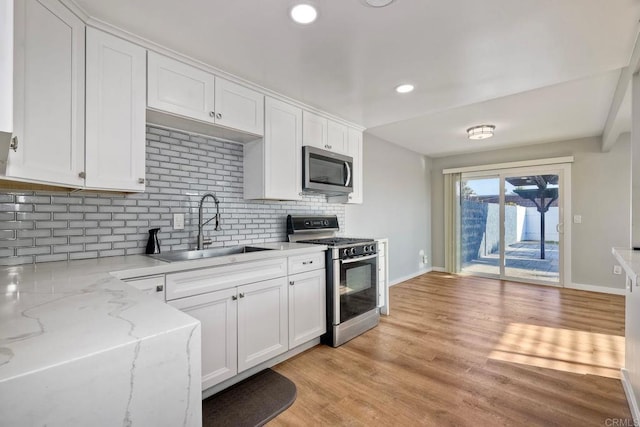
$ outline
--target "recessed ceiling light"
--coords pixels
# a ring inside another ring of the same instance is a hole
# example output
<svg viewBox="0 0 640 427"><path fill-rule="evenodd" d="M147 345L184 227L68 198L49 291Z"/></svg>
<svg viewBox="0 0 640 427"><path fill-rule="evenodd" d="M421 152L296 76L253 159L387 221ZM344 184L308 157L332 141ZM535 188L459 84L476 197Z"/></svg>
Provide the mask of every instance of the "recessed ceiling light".
<svg viewBox="0 0 640 427"><path fill-rule="evenodd" d="M306 4L298 4L291 9L290 14L291 18L296 22L302 24L307 24L311 23L315 21L317 17L317 10L312 5Z"/></svg>
<svg viewBox="0 0 640 427"><path fill-rule="evenodd" d="M495 125L477 125L479 126L474 126L467 129L468 138L474 140L480 140L490 138L494 136Z"/></svg>
<svg viewBox="0 0 640 427"><path fill-rule="evenodd" d="M362 0L363 3L368 6L377 8L380 7L384 7L392 3L395 0Z"/></svg>
<svg viewBox="0 0 640 427"><path fill-rule="evenodd" d="M400 85L395 88L396 92L404 94L404 93L408 93L413 91L414 90L414 86L411 84L403 84L401 85Z"/></svg>

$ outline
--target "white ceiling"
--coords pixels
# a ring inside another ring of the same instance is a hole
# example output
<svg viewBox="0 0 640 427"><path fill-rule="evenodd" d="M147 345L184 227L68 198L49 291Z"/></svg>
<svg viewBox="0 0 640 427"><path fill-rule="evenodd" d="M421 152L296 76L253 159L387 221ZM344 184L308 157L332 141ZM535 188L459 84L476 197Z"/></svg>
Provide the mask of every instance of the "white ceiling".
<svg viewBox="0 0 640 427"><path fill-rule="evenodd" d="M319 7L319 17L315 23L304 27L289 21L288 12L294 0L75 0L89 15L248 80L367 127L370 133L418 152L436 156L458 152L602 134L619 73L628 64L637 33L640 5L639 0L431 0L397 0L386 8L376 9L364 6L360 0L306 1ZM467 127L485 122L497 125L496 138L479 142L468 141L463 133ZM413 93L402 95L394 93L394 86L409 81L417 87Z"/></svg>

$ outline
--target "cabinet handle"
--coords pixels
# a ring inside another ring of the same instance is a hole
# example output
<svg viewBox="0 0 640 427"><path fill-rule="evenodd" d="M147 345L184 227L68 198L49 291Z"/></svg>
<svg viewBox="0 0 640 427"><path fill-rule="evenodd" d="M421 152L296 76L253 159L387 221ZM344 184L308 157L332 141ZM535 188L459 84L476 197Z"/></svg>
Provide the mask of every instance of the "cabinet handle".
<svg viewBox="0 0 640 427"><path fill-rule="evenodd" d="M139 178L138 181L139 184L144 184L145 182L145 178Z"/></svg>
<svg viewBox="0 0 640 427"><path fill-rule="evenodd" d="M222 118L222 114L221 113L217 113L215 116L216 119L220 119Z"/></svg>
<svg viewBox="0 0 640 427"><path fill-rule="evenodd" d="M10 148L13 149L14 152L17 152L18 144L18 138L19 137L15 136L11 139L10 146Z"/></svg>
<svg viewBox="0 0 640 427"><path fill-rule="evenodd" d="M79 178L84 179L86 178L86 173L83 171L78 174Z"/></svg>
<svg viewBox="0 0 640 427"><path fill-rule="evenodd" d="M329 144L327 148L329 149L332 149L332 146L330 145Z"/></svg>
<svg viewBox="0 0 640 427"><path fill-rule="evenodd" d="M237 300L238 298L238 297L234 295L231 297L233 301Z"/></svg>
<svg viewBox="0 0 640 427"><path fill-rule="evenodd" d="M313 263L312 259L311 261L305 261L301 264L306 265L313 264Z"/></svg>
<svg viewBox="0 0 640 427"><path fill-rule="evenodd" d="M294 286L295 282L293 281L291 281L289 282L290 286Z"/></svg>
<svg viewBox="0 0 640 427"><path fill-rule="evenodd" d="M214 111L210 111L209 114L209 116L213 118L214 116L215 118L215 113Z"/></svg>
<svg viewBox="0 0 640 427"><path fill-rule="evenodd" d="M162 292L164 290L164 286L162 285L157 285L156 288L156 292Z"/></svg>
<svg viewBox="0 0 640 427"><path fill-rule="evenodd" d="M240 298L244 298L245 296L245 294L244 293L240 293L239 296Z"/></svg>

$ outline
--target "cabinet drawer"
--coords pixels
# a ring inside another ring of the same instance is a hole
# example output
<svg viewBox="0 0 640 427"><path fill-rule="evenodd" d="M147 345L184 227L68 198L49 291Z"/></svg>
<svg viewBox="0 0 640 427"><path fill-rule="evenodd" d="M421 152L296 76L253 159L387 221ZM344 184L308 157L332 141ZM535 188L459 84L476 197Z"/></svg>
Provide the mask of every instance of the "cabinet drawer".
<svg viewBox="0 0 640 427"><path fill-rule="evenodd" d="M126 283L138 289L144 293L152 296L164 302L165 300L165 275L159 275L157 276L152 276L133 279L129 280L125 280Z"/></svg>
<svg viewBox="0 0 640 427"><path fill-rule="evenodd" d="M289 275L294 274L300 273L308 271L316 270L325 268L325 252L317 252L314 253L290 257L288 259L288 271Z"/></svg>
<svg viewBox="0 0 640 427"><path fill-rule="evenodd" d="M170 274L166 275L166 297L167 301L224 289L240 285L286 276L287 272L287 258L278 258L259 261L234 264Z"/></svg>

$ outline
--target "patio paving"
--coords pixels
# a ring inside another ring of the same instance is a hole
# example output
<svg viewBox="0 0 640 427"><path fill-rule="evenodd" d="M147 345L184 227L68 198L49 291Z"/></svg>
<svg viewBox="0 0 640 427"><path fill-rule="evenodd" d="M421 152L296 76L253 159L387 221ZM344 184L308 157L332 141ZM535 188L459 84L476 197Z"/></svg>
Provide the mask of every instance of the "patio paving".
<svg viewBox="0 0 640 427"><path fill-rule="evenodd" d="M545 247L545 259L540 259L540 241L523 241L508 246L505 251L505 272L506 276L527 280L545 281L559 283L559 244L546 242ZM496 253L476 259L464 264L462 268L462 273L476 273L494 275L499 275L499 253Z"/></svg>

